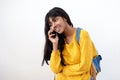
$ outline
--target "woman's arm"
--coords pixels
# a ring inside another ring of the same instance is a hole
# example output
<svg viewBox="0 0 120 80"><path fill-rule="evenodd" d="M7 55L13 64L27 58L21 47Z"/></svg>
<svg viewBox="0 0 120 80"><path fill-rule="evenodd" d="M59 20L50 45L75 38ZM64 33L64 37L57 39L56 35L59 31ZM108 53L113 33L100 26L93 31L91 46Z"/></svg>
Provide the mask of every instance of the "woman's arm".
<svg viewBox="0 0 120 80"><path fill-rule="evenodd" d="M62 71L63 67L62 68L61 62L60 51L58 50L53 50L51 55L50 62L50 67L51 69L54 73L58 73Z"/></svg>

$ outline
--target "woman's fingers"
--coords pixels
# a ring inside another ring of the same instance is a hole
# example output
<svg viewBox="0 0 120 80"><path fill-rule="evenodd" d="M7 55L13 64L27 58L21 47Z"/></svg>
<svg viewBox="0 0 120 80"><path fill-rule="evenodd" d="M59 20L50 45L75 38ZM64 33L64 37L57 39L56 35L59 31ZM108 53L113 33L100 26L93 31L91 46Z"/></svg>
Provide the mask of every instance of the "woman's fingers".
<svg viewBox="0 0 120 80"><path fill-rule="evenodd" d="M48 32L48 36L52 34L51 33L54 31L50 29Z"/></svg>

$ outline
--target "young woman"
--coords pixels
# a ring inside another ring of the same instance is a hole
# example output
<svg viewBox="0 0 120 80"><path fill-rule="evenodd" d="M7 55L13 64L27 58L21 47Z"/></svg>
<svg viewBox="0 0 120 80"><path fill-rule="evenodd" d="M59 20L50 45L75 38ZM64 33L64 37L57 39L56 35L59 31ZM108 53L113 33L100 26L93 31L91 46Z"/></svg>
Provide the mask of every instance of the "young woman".
<svg viewBox="0 0 120 80"><path fill-rule="evenodd" d="M80 34L80 38L79 45L76 39L76 29L73 25L67 13L62 9L58 7L54 7L46 14L45 21L45 40L46 40L44 49L44 53L42 65L44 64L44 61L46 61L46 63L50 65L51 70L55 73L55 80L90 80L92 76L91 72L93 71L92 66L92 60L97 54L96 50L93 44L87 31L83 29L81 30ZM50 60L50 63L47 62ZM94 75L94 80L95 80L95 76Z"/></svg>

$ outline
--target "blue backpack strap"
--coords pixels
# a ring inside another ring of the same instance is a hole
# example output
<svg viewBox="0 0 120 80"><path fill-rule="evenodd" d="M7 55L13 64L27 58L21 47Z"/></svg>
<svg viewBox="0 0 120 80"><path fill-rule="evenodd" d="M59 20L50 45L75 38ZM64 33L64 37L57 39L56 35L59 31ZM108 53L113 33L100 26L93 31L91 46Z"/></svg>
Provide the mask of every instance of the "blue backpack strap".
<svg viewBox="0 0 120 80"><path fill-rule="evenodd" d="M101 59L102 61L102 59L101 55L99 55L95 58L93 58L93 63L98 73L101 72L100 61Z"/></svg>
<svg viewBox="0 0 120 80"><path fill-rule="evenodd" d="M82 28L77 28L76 35L76 39L79 45L80 37L80 32Z"/></svg>

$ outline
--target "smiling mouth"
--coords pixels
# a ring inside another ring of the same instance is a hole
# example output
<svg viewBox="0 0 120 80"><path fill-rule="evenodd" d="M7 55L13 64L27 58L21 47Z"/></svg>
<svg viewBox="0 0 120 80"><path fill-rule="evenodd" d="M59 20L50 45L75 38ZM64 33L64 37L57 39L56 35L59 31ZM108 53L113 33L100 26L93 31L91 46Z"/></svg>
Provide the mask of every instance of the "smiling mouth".
<svg viewBox="0 0 120 80"><path fill-rule="evenodd" d="M58 29L54 29L55 32L59 32L59 30Z"/></svg>
<svg viewBox="0 0 120 80"><path fill-rule="evenodd" d="M54 29L58 34L60 31L60 27L59 29L60 26L59 25L55 27Z"/></svg>
<svg viewBox="0 0 120 80"><path fill-rule="evenodd" d="M59 30L56 30L57 33L59 33Z"/></svg>

